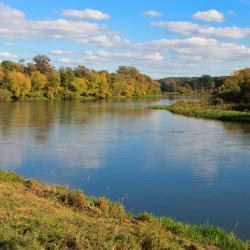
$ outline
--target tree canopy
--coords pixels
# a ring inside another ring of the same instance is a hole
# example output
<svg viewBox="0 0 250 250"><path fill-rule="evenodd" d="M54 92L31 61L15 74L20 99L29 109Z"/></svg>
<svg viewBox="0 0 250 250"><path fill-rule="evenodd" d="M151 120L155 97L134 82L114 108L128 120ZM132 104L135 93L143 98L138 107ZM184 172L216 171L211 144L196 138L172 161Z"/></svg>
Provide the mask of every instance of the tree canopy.
<svg viewBox="0 0 250 250"><path fill-rule="evenodd" d="M44 55L38 55L33 58L33 63L25 64L24 60L17 63L10 61L2 61L0 67L0 100L13 99L19 99L24 97L47 98L59 98L70 99L82 97L93 97L97 99L105 99L114 96L123 96L128 97L137 96L156 95L160 94L160 85L158 81L154 81L148 76L142 73L137 68L125 66L120 66L116 73L110 73L104 70L100 71L89 69L84 66L79 66L74 68L64 67L57 69L52 65L48 56Z"/></svg>

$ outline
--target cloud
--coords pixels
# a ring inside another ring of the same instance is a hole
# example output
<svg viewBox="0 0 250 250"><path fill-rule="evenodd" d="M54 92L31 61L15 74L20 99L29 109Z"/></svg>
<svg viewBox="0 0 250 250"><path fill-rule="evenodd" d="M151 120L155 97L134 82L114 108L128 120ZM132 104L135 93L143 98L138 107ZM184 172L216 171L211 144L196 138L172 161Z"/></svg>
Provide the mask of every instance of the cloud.
<svg viewBox="0 0 250 250"><path fill-rule="evenodd" d="M219 42L215 39L211 39L199 37L193 37L185 39L165 39L157 40L141 43L134 45L138 50L147 51L153 50L157 50L162 52L169 52L174 53L179 57L186 57L189 61L191 57L193 61L202 61L219 62L226 61L232 59L245 59L249 58L250 54L250 49L244 45L240 45L232 43Z"/></svg>
<svg viewBox="0 0 250 250"><path fill-rule="evenodd" d="M220 12L214 9L210 9L212 10L204 11L200 11L194 14L193 17L195 19L197 19L210 22L224 22L224 15Z"/></svg>
<svg viewBox="0 0 250 250"><path fill-rule="evenodd" d="M102 58L111 59L111 58L115 59L115 58L120 60L123 59L129 59L139 61L143 61L156 62L161 61L165 58L158 52L148 54L139 52L139 53L134 51L130 52L117 52L103 51L99 51L94 54L92 53L90 54L91 56L94 55L98 57L98 58Z"/></svg>
<svg viewBox="0 0 250 250"><path fill-rule="evenodd" d="M96 45L106 47L119 46L123 46L128 45L129 41L120 37L119 33L115 31L111 31L106 25L101 25L96 23L90 22L83 20L70 20L61 18L53 20L28 20L25 14L4 4L0 4L1 27L0 28L0 39L7 40L31 40L38 39L65 40L69 40L83 44L91 45L95 46Z"/></svg>
<svg viewBox="0 0 250 250"><path fill-rule="evenodd" d="M69 55L73 53L73 52L69 50L65 50L55 49L57 50L53 50L49 52L49 54L54 55Z"/></svg>
<svg viewBox="0 0 250 250"><path fill-rule="evenodd" d="M152 18L157 17L159 17L163 15L163 13L161 12L156 11L152 10L148 10L150 11L146 11L142 13L143 16Z"/></svg>
<svg viewBox="0 0 250 250"><path fill-rule="evenodd" d="M4 46L9 47L15 47L15 44L10 42L6 42L5 44L4 42Z"/></svg>
<svg viewBox="0 0 250 250"><path fill-rule="evenodd" d="M215 27L203 25L199 25L191 22L152 22L151 25L153 26L166 28L168 31L179 33L186 36L194 36L215 37L222 37L236 39L241 39L250 36L250 28L240 28L235 26L231 27Z"/></svg>
<svg viewBox="0 0 250 250"><path fill-rule="evenodd" d="M123 63L127 64L139 62L148 63L155 63L160 62L164 60L164 58L159 52L155 52L149 53L146 54L140 51L109 51L102 50L94 52L92 51L87 51L83 53L80 57L74 58L61 58L57 60L57 62L65 64L77 65L80 64L80 65L85 64L93 64L108 63L110 62L119 64Z"/></svg>
<svg viewBox="0 0 250 250"><path fill-rule="evenodd" d="M230 10L226 13L230 16L233 16L237 14L234 12L236 11Z"/></svg>
<svg viewBox="0 0 250 250"><path fill-rule="evenodd" d="M102 20L106 20L110 18L110 16L98 10L94 10L90 9L81 10L67 9L68 10L63 10L61 13L62 16L72 17L74 18L85 19Z"/></svg>
<svg viewBox="0 0 250 250"><path fill-rule="evenodd" d="M17 57L17 55L7 52L0 52L0 58L3 59L12 59Z"/></svg>

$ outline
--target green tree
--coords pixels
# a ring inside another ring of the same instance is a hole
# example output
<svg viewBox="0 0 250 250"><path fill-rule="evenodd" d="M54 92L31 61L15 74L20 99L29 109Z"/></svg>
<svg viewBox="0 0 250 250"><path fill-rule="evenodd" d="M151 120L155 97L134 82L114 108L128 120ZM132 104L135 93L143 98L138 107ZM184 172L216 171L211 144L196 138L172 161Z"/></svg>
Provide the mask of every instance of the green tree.
<svg viewBox="0 0 250 250"><path fill-rule="evenodd" d="M218 90L218 96L224 100L224 101L229 102L238 102L239 100L239 96L241 89L239 84L237 78L232 78L234 79L229 79L225 80L225 82Z"/></svg>

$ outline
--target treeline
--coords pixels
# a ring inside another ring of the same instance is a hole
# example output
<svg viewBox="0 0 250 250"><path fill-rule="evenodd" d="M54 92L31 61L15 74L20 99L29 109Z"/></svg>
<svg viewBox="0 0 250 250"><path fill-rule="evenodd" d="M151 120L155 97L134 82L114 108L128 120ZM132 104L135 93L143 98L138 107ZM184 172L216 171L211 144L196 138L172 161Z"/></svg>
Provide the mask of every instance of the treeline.
<svg viewBox="0 0 250 250"><path fill-rule="evenodd" d="M25 64L23 60L17 63L10 61L2 61L0 65L0 100L18 99L27 98L34 98L38 99L43 98L52 98L73 99L81 97L92 97L98 99L105 99L113 96L124 97L159 95L160 93L160 85L158 81L154 81L148 76L142 73L134 67L120 66L116 73L110 73L107 71L97 71L89 69L84 66L79 66L74 68L64 67L57 69L50 63L50 58L45 55L39 55L33 58L33 62Z"/></svg>
<svg viewBox="0 0 250 250"><path fill-rule="evenodd" d="M250 105L250 68L246 68L244 69L235 71L232 75L232 76L227 78L221 86L215 91L214 96L217 100L219 102L233 103L246 104Z"/></svg>
<svg viewBox="0 0 250 250"><path fill-rule="evenodd" d="M214 102L220 104L225 103L229 103L244 104L250 105L250 68L246 68L233 72L231 76L212 77L208 75L204 75L201 77L183 77L167 78L160 80L161 86L161 90L164 92L172 92L184 94L193 93L207 93L211 94Z"/></svg>
<svg viewBox="0 0 250 250"><path fill-rule="evenodd" d="M161 91L164 92L178 93L182 94L197 93L213 93L219 86L223 85L224 81L228 78L227 76L213 77L209 75L203 75L200 77L177 77L165 78L158 81L161 83Z"/></svg>

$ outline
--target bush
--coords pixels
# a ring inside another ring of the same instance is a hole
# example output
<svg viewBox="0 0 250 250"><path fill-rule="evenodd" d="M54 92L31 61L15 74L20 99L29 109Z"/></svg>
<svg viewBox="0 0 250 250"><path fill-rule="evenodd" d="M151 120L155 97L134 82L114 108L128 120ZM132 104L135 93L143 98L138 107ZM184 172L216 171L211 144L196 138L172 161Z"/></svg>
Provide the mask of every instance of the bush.
<svg viewBox="0 0 250 250"><path fill-rule="evenodd" d="M212 100L212 104L215 105L223 105L224 103L223 99L221 98L213 98Z"/></svg>
<svg viewBox="0 0 250 250"><path fill-rule="evenodd" d="M9 91L4 89L0 89L0 101L3 101L10 100L12 96L11 92L9 92Z"/></svg>

